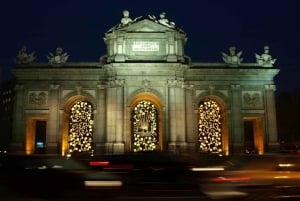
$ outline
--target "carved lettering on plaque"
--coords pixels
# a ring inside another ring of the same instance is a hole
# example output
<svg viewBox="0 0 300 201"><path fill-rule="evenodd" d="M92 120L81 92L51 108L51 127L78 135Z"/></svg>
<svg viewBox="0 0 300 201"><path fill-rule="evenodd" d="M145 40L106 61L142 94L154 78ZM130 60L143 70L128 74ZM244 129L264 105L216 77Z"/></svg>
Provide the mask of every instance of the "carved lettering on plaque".
<svg viewBox="0 0 300 201"><path fill-rule="evenodd" d="M159 42L155 41L134 41L132 45L132 51L148 51L152 52L155 51L159 51Z"/></svg>

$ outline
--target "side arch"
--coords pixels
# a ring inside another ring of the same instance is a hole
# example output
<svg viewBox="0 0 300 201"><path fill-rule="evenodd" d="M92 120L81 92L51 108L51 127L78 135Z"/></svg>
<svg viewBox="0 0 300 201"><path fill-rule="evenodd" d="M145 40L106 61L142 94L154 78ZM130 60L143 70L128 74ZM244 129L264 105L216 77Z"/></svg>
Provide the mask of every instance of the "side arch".
<svg viewBox="0 0 300 201"><path fill-rule="evenodd" d="M229 155L229 141L230 143L229 137L230 137L229 133L228 114L228 109L226 104L224 100L218 96L214 95L207 95L207 94L198 99L197 104L195 104L196 108L194 108L198 111L197 114L197 127L199 127L199 111L198 107L199 107L201 102L205 102L211 100L217 103L217 104L220 108L220 113L221 117L220 122L221 120L221 134L222 150L222 154L225 155ZM197 134L198 136L198 132L197 130Z"/></svg>
<svg viewBox="0 0 300 201"><path fill-rule="evenodd" d="M199 102L204 100L205 98L212 97L213 100L215 97L215 101L220 101L220 104L221 102L223 106L227 108L228 111L230 107L230 102L228 100L228 96L218 91L214 91L213 93L208 93L210 92L206 91L202 93L197 95L195 100L194 102L194 106L195 108L193 109L197 109Z"/></svg>
<svg viewBox="0 0 300 201"><path fill-rule="evenodd" d="M65 95L62 99L60 107L61 108L64 110L69 107L69 108L71 107L67 105L70 104L72 105L75 101L81 100L84 101L88 101L92 103L93 106L96 110L97 106L96 102L95 97L88 93L84 91L79 91L81 92L75 91L74 91Z"/></svg>
<svg viewBox="0 0 300 201"><path fill-rule="evenodd" d="M93 102L87 97L80 94L80 95L71 96L64 104L63 110L62 121L62 136L61 140L62 140L61 146L62 154L63 156L67 154L68 154L69 150L68 151L69 131L70 127L69 122L70 124L70 118L71 110L73 106L75 103L80 101L82 102L86 102L90 103L94 108ZM94 110L93 108L92 113Z"/></svg>

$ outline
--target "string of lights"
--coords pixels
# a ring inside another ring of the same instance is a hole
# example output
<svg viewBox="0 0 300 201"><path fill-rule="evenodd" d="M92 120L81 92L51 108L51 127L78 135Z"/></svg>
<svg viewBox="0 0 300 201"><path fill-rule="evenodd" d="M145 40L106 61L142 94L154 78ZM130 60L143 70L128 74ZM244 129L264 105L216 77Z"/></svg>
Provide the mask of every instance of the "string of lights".
<svg viewBox="0 0 300 201"><path fill-rule="evenodd" d="M199 124L198 135L199 147L201 152L212 153L221 153L222 151L221 134L222 136L221 129L221 120L220 109L219 105L215 102L211 100L210 100L200 103L199 110Z"/></svg>
<svg viewBox="0 0 300 201"><path fill-rule="evenodd" d="M159 141L158 126L158 120L157 113L158 115L157 109L151 102L147 101L140 101L135 107L132 114L132 122L133 140L133 151L135 152L146 151L152 151L156 149L157 149Z"/></svg>
<svg viewBox="0 0 300 201"><path fill-rule="evenodd" d="M81 101L77 101L72 107L71 109L69 126L69 150L70 154L75 153L93 153L93 148L92 144L93 136L93 109L91 104L87 102Z"/></svg>

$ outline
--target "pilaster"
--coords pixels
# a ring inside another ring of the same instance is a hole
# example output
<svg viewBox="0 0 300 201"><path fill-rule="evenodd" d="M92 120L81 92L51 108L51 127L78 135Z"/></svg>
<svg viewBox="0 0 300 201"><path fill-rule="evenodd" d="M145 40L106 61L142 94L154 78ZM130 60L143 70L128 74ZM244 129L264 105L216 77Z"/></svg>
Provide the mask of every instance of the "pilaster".
<svg viewBox="0 0 300 201"><path fill-rule="evenodd" d="M94 113L95 117L94 131L95 153L97 154L101 153L105 153L105 146L106 138L105 133L106 129L106 95L105 91L106 89L106 85L98 84L96 94L97 108Z"/></svg>
<svg viewBox="0 0 300 201"><path fill-rule="evenodd" d="M265 101L266 107L265 105L266 113L266 130L268 138L268 146L269 152L272 151L278 150L279 146L278 139L277 131L276 116L275 96L274 94L276 89L276 86L274 85L265 85Z"/></svg>
<svg viewBox="0 0 300 201"><path fill-rule="evenodd" d="M186 116L186 134L187 150L194 151L195 151L196 147L197 140L196 136L197 132L195 132L195 128L197 124L198 125L197 119L197 115L195 115L194 98L195 100L194 93L194 86L192 85L185 85L185 96ZM197 111L196 109L196 114L198 114Z"/></svg>
<svg viewBox="0 0 300 201"><path fill-rule="evenodd" d="M125 81L123 80L112 80L108 82L109 87L107 89L107 110L108 112L106 114L107 118L106 122L107 126L107 147L108 145L107 150L108 149L114 153L123 153L125 148L124 144L123 135L123 128L124 120L123 118L124 114L123 110L124 106L123 102L124 94L124 85Z"/></svg>
<svg viewBox="0 0 300 201"><path fill-rule="evenodd" d="M185 150L186 148L186 122L185 95L185 89L183 88L183 84L184 84L182 80L168 80L169 88L169 109L170 135L169 150L179 149L181 150Z"/></svg>
<svg viewBox="0 0 300 201"><path fill-rule="evenodd" d="M243 121L241 113L241 92L240 85L236 84L232 85L231 86L231 91L232 95L231 104L231 114L230 112L231 118L231 135L229 139L232 146L231 147L235 153L243 152L243 148L244 144L243 139L244 141L243 135L244 131L243 130Z"/></svg>
<svg viewBox="0 0 300 201"><path fill-rule="evenodd" d="M47 124L47 128L46 145L47 143L46 152L49 153L58 153L58 147L59 141L61 141L62 140L58 138L59 134L58 126L60 125L56 123L59 122L59 110L58 106L59 98L59 89L60 85L52 84L50 85L49 102L49 111Z"/></svg>
<svg viewBox="0 0 300 201"><path fill-rule="evenodd" d="M17 85L14 87L15 93L14 112L13 117L14 124L13 122L12 137L11 150L14 152L24 152L25 148L25 138L26 140L25 131L25 125L24 108L24 102L26 102L24 98L24 85L19 84Z"/></svg>

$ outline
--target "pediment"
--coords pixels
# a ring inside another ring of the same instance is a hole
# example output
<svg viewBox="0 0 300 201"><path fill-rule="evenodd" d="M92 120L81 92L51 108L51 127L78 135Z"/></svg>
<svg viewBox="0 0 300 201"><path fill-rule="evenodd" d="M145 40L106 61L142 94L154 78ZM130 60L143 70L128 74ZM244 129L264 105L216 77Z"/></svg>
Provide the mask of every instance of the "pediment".
<svg viewBox="0 0 300 201"><path fill-rule="evenodd" d="M156 32L177 31L173 28L171 28L166 26L159 23L146 18L132 23L126 26L119 29L120 30L128 32Z"/></svg>

